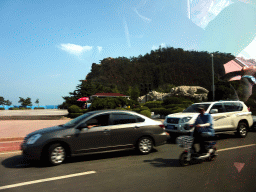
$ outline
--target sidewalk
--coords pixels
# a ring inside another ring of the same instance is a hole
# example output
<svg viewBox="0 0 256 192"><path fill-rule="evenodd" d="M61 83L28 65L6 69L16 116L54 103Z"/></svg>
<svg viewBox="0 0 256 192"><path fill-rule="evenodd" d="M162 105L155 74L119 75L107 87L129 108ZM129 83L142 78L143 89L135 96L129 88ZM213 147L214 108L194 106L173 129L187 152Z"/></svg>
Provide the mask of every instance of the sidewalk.
<svg viewBox="0 0 256 192"><path fill-rule="evenodd" d="M67 120L4 120L0 121L0 153L3 152L16 150L20 150L20 145L22 142L24 137L28 134L32 132L40 129L58 125L63 124L71 120L69 119L65 119Z"/></svg>

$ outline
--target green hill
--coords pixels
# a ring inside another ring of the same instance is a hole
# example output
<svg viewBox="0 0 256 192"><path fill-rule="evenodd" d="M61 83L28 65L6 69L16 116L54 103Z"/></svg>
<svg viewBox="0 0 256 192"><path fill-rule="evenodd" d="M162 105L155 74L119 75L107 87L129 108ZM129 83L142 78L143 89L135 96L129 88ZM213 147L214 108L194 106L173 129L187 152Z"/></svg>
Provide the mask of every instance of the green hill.
<svg viewBox="0 0 256 192"><path fill-rule="evenodd" d="M92 65L91 72L86 76L86 80L99 83L107 87L111 87L115 86L120 92L125 93L129 86L134 87L140 87L140 84L151 83L152 89L156 89L166 84L171 84L177 86L181 85L196 86L201 86L209 90L211 88L212 78L212 58L209 52L185 51L179 48L177 49L170 47L168 48L160 48L148 54L148 53L143 56L141 55L137 57L127 58L123 57L102 59L99 64L93 63ZM224 75L225 71L223 65L236 57L230 54L216 52L214 55L214 69L216 76Z"/></svg>

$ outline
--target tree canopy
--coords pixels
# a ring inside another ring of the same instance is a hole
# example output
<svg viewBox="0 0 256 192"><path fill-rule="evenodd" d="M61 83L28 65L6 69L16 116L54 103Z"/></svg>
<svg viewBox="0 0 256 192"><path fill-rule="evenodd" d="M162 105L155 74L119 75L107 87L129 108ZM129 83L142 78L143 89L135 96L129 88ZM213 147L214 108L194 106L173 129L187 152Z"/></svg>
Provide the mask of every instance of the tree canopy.
<svg viewBox="0 0 256 192"><path fill-rule="evenodd" d="M25 107L30 106L32 106L31 98L28 97L25 99L21 97L18 98L21 99L17 102L21 103L21 105Z"/></svg>

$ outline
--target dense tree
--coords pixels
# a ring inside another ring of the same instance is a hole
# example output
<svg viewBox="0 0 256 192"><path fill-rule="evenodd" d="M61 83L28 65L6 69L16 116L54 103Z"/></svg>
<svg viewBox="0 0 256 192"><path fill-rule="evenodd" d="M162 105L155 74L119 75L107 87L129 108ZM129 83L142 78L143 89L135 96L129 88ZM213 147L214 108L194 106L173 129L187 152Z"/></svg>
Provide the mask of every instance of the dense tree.
<svg viewBox="0 0 256 192"><path fill-rule="evenodd" d="M38 104L38 108L39 106L39 99L36 99L35 103Z"/></svg>
<svg viewBox="0 0 256 192"><path fill-rule="evenodd" d="M132 89L136 87L140 87L140 84L152 84L152 90L158 90L162 92L169 92L172 87L184 85L191 86L200 86L210 90L212 85L212 59L211 54L207 52L191 51L186 51L180 48L176 49L172 47L168 47L164 48L160 47L156 50L152 50L150 53L146 53L144 56L140 55L137 57L125 58L127 57L109 58L102 59L99 64L93 63L91 68L91 72L87 74L85 80L81 81L74 91L69 93L70 96L63 97L65 100L65 105L71 106L70 104L80 105L82 104L75 101L81 97L89 96L99 92L117 92L131 96L132 96ZM225 74L224 64L235 58L232 54L226 53L214 52L214 72L216 79ZM140 91L140 95L144 95L145 92ZM220 89L224 89L223 88L220 84Z"/></svg>
<svg viewBox="0 0 256 192"><path fill-rule="evenodd" d="M4 97L0 97L0 105L2 105L2 107L5 103Z"/></svg>
<svg viewBox="0 0 256 192"><path fill-rule="evenodd" d="M176 86L183 85L191 85L201 86L207 89L211 89L212 61L211 56L209 52L187 51L180 49L176 49L171 47L163 48L160 47L158 50L152 50L150 54L148 53L143 56L139 55L137 58L133 57L129 59L124 57L103 59L99 64L93 64L91 71L85 79L100 83L106 87L112 85L116 85L118 89L121 93L126 93L130 86L133 87L138 86L142 83L151 83L154 91L165 84L172 84ZM222 76L225 72L223 65L229 61L235 58L233 55L224 53L214 52L214 64L215 74L217 77Z"/></svg>
<svg viewBox="0 0 256 192"><path fill-rule="evenodd" d="M140 92L138 87L137 86L133 88L132 87L130 97L132 100L137 101L138 97L140 96Z"/></svg>
<svg viewBox="0 0 256 192"><path fill-rule="evenodd" d="M32 106L31 98L28 97L25 99L21 97L18 98L21 99L17 102L21 103L21 105L25 107L30 106Z"/></svg>
<svg viewBox="0 0 256 192"><path fill-rule="evenodd" d="M12 102L8 100L6 100L5 103L5 105L9 106L12 105Z"/></svg>

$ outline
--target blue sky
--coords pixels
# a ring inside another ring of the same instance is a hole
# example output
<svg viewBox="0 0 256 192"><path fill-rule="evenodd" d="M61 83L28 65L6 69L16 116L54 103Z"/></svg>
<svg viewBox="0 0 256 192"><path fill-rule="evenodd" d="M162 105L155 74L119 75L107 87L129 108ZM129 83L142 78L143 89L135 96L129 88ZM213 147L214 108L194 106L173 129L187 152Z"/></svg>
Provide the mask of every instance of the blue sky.
<svg viewBox="0 0 256 192"><path fill-rule="evenodd" d="M129 57L143 55L160 46L169 46L188 50L229 52L237 56L256 59L256 41L255 37L256 25L256 0L248 0L160 0L156 1L152 0L78 0L74 1L66 0L0 0L0 7L0 61L1 65L0 82L0 95L14 104L18 104L19 96L24 98L31 97L33 104L38 97L41 105L57 105L63 102L62 96L68 96L75 88L79 84L79 80L85 79L86 75L90 72L92 63L98 63L106 57ZM245 17L246 20L240 19Z"/></svg>

